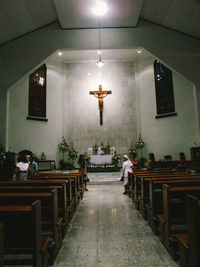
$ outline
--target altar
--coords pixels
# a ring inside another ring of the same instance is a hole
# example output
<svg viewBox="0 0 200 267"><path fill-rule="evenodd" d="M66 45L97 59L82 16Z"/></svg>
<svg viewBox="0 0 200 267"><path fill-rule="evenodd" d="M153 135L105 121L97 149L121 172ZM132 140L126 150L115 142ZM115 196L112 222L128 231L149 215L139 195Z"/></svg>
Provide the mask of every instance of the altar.
<svg viewBox="0 0 200 267"><path fill-rule="evenodd" d="M111 164L112 162L112 156L114 155L91 155L90 158L90 164L98 165Z"/></svg>

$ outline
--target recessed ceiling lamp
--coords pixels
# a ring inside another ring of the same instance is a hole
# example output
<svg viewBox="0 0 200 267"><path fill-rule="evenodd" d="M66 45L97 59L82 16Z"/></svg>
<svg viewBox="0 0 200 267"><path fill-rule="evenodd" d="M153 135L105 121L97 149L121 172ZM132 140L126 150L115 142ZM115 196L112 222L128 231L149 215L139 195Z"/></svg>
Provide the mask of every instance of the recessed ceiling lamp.
<svg viewBox="0 0 200 267"><path fill-rule="evenodd" d="M137 49L137 53L140 54L142 53L142 49Z"/></svg>
<svg viewBox="0 0 200 267"><path fill-rule="evenodd" d="M108 10L107 4L103 1L99 0L97 0L96 5L93 9L93 13L98 16L102 16L106 14Z"/></svg>
<svg viewBox="0 0 200 267"><path fill-rule="evenodd" d="M62 52L58 52L58 55L61 56L62 54Z"/></svg>

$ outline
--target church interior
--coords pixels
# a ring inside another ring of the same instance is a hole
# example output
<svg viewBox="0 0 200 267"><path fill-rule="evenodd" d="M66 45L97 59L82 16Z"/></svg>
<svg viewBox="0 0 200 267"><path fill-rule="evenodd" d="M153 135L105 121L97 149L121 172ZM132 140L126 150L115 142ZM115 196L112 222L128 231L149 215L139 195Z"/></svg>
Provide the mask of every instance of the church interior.
<svg viewBox="0 0 200 267"><path fill-rule="evenodd" d="M45 267L50 265L54 267L73 266L124 266L151 267L164 266L199 267L200 263L198 258L200 243L199 211L200 205L200 74L200 3L195 0L108 0L31 0L27 1L1 0L0 5L0 170L0 266L24 266ZM21 150L26 155L34 155L38 160L39 170L35 176L22 181L16 179L14 171ZM137 152L137 158L143 160L129 172L127 185L119 179L125 174L124 155L131 157L133 152ZM25 219L37 238L30 238L29 242L22 236L31 235L27 226L23 225L25 234L16 231ZM79 155L85 155L88 176L84 172L78 159ZM184 153L188 168L178 168L180 153ZM33 253L30 264L26 262L28 251L38 251ZM155 165L151 167L149 156L152 152L155 157ZM54 220L50 224L43 222L49 220L52 212ZM85 175L89 178L86 189ZM127 194L123 195L123 183ZM21 210L23 204L27 214ZM19 254L15 260L12 254Z"/></svg>

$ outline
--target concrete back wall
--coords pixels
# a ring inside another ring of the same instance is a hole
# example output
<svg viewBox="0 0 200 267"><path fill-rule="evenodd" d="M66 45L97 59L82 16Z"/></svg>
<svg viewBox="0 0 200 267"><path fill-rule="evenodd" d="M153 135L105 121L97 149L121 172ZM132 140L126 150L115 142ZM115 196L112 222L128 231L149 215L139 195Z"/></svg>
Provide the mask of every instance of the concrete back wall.
<svg viewBox="0 0 200 267"><path fill-rule="evenodd" d="M102 141L106 146L109 142L110 145L115 147L119 153L127 153L127 147L130 147L131 142L137 137L137 119L135 77L134 63L124 63L120 62L110 63L106 63L104 67L100 69L96 66L95 62L92 63L70 64L65 64L65 71L66 79L65 86L63 89L63 135L67 137L67 140L75 142L77 150L82 153L86 151L88 147L92 147L97 142L98 146ZM89 95L89 90L97 90L100 83L104 90L112 90L112 94L104 98L103 125L100 127L98 99L93 95Z"/></svg>

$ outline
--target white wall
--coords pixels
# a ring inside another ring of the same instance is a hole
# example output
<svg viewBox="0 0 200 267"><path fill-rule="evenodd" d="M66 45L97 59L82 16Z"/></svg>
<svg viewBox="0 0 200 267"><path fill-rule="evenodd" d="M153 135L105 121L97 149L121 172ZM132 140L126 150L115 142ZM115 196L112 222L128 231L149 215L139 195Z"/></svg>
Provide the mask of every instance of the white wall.
<svg viewBox="0 0 200 267"><path fill-rule="evenodd" d="M136 76L138 93L140 97L140 130L146 144L144 151L146 153L154 152L157 159L163 159L164 155L168 154L173 156L173 159L178 159L178 152L185 152L188 159L190 159L190 148L194 145L194 141L199 142L198 120L197 115L197 106L194 87L192 83L175 72L173 72L174 97L175 99L175 110L178 116L157 119L155 118L156 114L156 100L155 91L154 74L153 63L155 59L151 58L137 62L137 74Z"/></svg>
<svg viewBox="0 0 200 267"><path fill-rule="evenodd" d="M77 150L82 153L86 151L88 147L93 147L96 141L99 146L102 141L106 146L109 141L110 145L115 147L119 153L127 153L127 147L130 147L131 141L135 140L137 133L137 113L135 92L136 94L134 63L126 63L120 62L106 63L104 67L100 70L94 62L90 63L65 64L65 68L66 80L63 92L63 135L67 137L67 140L75 142ZM104 90L112 90L112 94L104 98L103 126L100 125L98 99L93 95L89 95L89 90L97 90L100 83Z"/></svg>
<svg viewBox="0 0 200 267"><path fill-rule="evenodd" d="M61 103L62 99L62 80L63 76L62 71L62 66L59 62L54 62L50 60L46 62L47 66L47 116L48 122L28 120L26 118L28 114L28 96L29 74L26 75L8 90L8 99L7 134L7 144L11 151L18 152L23 149L28 149L35 153L39 156L43 152L47 155L48 159L57 159L57 147L62 135L62 107Z"/></svg>

